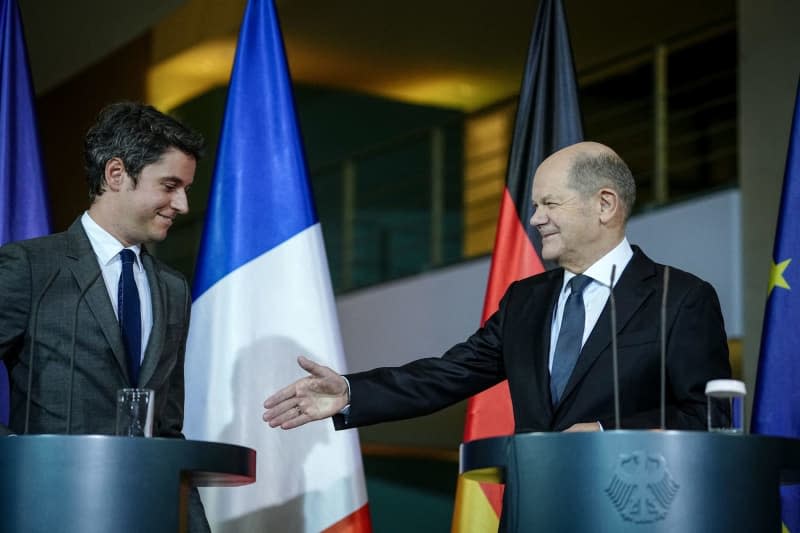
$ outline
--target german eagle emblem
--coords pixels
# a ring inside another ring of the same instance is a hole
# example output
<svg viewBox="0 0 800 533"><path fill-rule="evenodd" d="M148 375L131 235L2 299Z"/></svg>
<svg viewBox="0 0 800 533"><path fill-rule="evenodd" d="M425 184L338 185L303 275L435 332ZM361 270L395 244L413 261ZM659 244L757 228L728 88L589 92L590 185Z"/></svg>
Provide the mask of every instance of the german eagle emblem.
<svg viewBox="0 0 800 533"><path fill-rule="evenodd" d="M630 454L621 454L609 485L605 491L618 511L625 520L643 524L655 522L665 518L668 510L678 491L679 486L670 475L664 457L659 455L649 455L642 451L636 451Z"/></svg>

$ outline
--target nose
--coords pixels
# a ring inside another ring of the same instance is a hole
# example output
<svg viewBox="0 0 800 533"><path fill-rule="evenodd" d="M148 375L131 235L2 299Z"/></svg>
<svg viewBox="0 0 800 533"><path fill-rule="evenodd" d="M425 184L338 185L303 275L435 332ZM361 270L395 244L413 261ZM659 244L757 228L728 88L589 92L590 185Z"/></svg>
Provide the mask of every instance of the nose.
<svg viewBox="0 0 800 533"><path fill-rule="evenodd" d="M547 219L543 208L539 207L534 209L534 211L529 221L531 225L535 227L547 223Z"/></svg>
<svg viewBox="0 0 800 533"><path fill-rule="evenodd" d="M171 207L176 211L181 214L185 214L189 212L189 207L188 198L185 189L179 189L172 195Z"/></svg>

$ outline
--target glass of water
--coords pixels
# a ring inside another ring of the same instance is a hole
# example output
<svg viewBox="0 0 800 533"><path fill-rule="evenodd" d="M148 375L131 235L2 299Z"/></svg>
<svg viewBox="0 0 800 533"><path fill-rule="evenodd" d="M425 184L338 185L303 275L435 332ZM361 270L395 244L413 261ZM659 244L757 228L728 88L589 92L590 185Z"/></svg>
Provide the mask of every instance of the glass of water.
<svg viewBox="0 0 800 533"><path fill-rule="evenodd" d="M746 393L746 387L742 381L729 379L720 379L707 382L705 392L707 399L707 417L708 431L738 434L743 433L743 400Z"/></svg>

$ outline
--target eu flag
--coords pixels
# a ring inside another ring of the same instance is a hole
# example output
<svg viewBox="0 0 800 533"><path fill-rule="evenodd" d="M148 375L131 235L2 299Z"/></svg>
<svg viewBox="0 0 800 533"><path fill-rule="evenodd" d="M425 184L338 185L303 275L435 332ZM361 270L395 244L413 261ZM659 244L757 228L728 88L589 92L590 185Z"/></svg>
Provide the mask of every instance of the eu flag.
<svg viewBox="0 0 800 533"><path fill-rule="evenodd" d="M0 245L13 241L36 237L49 233L49 223L43 167L39 147L34 108L34 99L25 43L19 12L14 0L0 0ZM7 424L9 403L8 390L8 379L5 366L0 363L0 423Z"/></svg>
<svg viewBox="0 0 800 533"><path fill-rule="evenodd" d="M796 438L800 438L800 389L797 385L800 380L800 330L796 327L800 319L800 228L800 148L800 85L799 83L792 125L770 276L754 402L754 408L751 429L753 433ZM800 486L781 487L782 517L784 524L791 532L800 533Z"/></svg>

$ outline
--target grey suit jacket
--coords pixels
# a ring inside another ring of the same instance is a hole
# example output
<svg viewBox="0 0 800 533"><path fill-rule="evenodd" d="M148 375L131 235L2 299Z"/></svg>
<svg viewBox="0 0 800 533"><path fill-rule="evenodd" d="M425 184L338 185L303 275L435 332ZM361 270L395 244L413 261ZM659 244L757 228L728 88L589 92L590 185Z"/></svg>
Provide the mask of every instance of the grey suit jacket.
<svg viewBox="0 0 800 533"><path fill-rule="evenodd" d="M93 250L78 219L66 232L0 247L0 353L8 366L11 383L11 431L23 433L29 365L33 364L29 433L54 433L115 434L115 394L118 389L129 386L125 351L118 323ZM190 296L188 285L183 276L154 259L143 249L141 258L148 277L152 297L153 327L143 360L139 385L155 390L154 436L181 437L184 388L183 377L184 351L189 322ZM72 391L73 410L71 428L66 427L70 374L74 380ZM74 372L70 371L73 344L75 349ZM84 290L83 301L77 301Z"/></svg>
<svg viewBox="0 0 800 533"><path fill-rule="evenodd" d="M118 322L94 252L78 218L66 232L3 246L0 251L0 356L8 367L11 385L11 406L10 427L0 426L0 433L24 433L26 402L30 393L29 433L115 434L116 390L129 386L125 351ZM155 390L154 436L182 438L184 394L184 358L191 303L189 287L183 276L155 259L143 248L140 256L148 278L152 299L153 328L143 357L139 386ZM67 427L67 409L70 390L72 395L71 424ZM27 384L30 366L33 370L30 391Z"/></svg>

